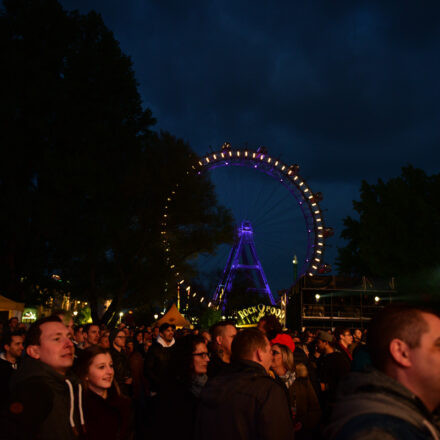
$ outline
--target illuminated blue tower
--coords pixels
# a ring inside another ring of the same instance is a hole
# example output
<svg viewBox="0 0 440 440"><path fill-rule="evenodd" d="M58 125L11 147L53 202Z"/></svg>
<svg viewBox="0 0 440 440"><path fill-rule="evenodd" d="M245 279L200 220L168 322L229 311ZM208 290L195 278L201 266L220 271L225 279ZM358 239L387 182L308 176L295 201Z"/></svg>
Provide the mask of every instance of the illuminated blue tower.
<svg viewBox="0 0 440 440"><path fill-rule="evenodd" d="M224 310L230 292L231 292L234 280L240 272L245 274L251 285L247 290L263 296L267 295L271 304L275 305L269 286L260 261L257 255L254 242L252 224L248 221L244 220L237 230L235 242L229 255L223 274L222 279L216 289L213 300Z"/></svg>

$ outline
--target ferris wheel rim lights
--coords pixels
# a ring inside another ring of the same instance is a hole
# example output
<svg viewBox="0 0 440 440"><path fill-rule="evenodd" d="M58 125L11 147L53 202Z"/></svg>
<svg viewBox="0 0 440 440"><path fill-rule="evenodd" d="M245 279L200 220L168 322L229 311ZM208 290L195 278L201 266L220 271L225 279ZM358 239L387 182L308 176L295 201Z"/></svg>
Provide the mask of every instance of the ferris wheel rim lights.
<svg viewBox="0 0 440 440"><path fill-rule="evenodd" d="M324 243L324 239L329 238L322 233L323 227L322 225L323 221L318 201L322 200L322 193L313 193L305 182L298 174L299 166L296 164L288 166L279 159L275 159L268 155L266 150L260 152L247 149L237 149L233 150L229 144L225 143L220 150L204 156L197 160L191 168L199 174L204 170L209 170L215 168L214 165L220 166L237 165L249 166L248 163L257 169L260 164L270 168L259 170L274 177L280 175L280 183L290 182L302 196L303 199L299 201L295 194L293 194L302 210L307 223L312 218L314 233L314 241L312 245L308 245L312 250L305 260L308 264L306 269L301 273L313 276L318 269L317 264L322 264ZM170 252L169 242L164 239L164 245L166 252ZM303 207L303 201L308 208L308 214L305 213ZM167 202L173 201L171 197L168 197ZM172 264L169 268L174 269L176 265ZM183 280L178 283L179 287L185 281ZM310 224L308 230L309 236L311 233ZM172 196L176 194L176 191L171 191ZM166 231L162 231L161 234L166 235ZM167 256L167 262L169 265L170 260ZM167 219L167 213L162 216ZM165 205L165 211L169 207ZM168 225L164 222L163 227ZM208 307L213 303L209 302ZM178 183L175 188L179 188ZM192 294L195 298L196 293ZM186 174L190 174L188 170ZM273 175L270 171L274 171ZM200 301L203 302L204 298Z"/></svg>

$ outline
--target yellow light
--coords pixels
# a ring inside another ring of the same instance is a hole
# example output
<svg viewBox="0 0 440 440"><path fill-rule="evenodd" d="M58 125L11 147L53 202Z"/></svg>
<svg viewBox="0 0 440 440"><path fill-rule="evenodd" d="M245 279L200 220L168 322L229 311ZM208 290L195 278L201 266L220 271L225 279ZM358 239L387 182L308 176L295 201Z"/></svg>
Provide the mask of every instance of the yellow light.
<svg viewBox="0 0 440 440"><path fill-rule="evenodd" d="M205 159L208 164L210 161L208 157L205 158Z"/></svg>
<svg viewBox="0 0 440 440"><path fill-rule="evenodd" d="M317 206L317 205L315 202L310 205L313 207Z"/></svg>
<svg viewBox="0 0 440 440"><path fill-rule="evenodd" d="M321 222L323 220L320 218L316 218L317 223L318 222Z"/></svg>
<svg viewBox="0 0 440 440"><path fill-rule="evenodd" d="M324 228L322 226L318 226L317 228L318 230L322 230Z"/></svg>
<svg viewBox="0 0 440 440"><path fill-rule="evenodd" d="M313 195L309 195L308 198L308 199L312 199L313 197Z"/></svg>
<svg viewBox="0 0 440 440"><path fill-rule="evenodd" d="M203 302L204 301L204 297L203 296L200 300L200 302Z"/></svg>
<svg viewBox="0 0 440 440"><path fill-rule="evenodd" d="M322 242L318 242L318 246L321 246L322 248L323 244Z"/></svg>
<svg viewBox="0 0 440 440"><path fill-rule="evenodd" d="M317 262L318 262L321 260L318 258L313 259Z"/></svg>
<svg viewBox="0 0 440 440"><path fill-rule="evenodd" d="M229 151L229 156L232 157L232 151Z"/></svg>
<svg viewBox="0 0 440 440"><path fill-rule="evenodd" d="M183 284L184 282L183 278L179 283L179 285Z"/></svg>
<svg viewBox="0 0 440 440"><path fill-rule="evenodd" d="M171 201L172 199L168 197L167 200L167 201Z"/></svg>
<svg viewBox="0 0 440 440"><path fill-rule="evenodd" d="M318 234L319 239L320 238L323 238L323 235L322 234Z"/></svg>
<svg viewBox="0 0 440 440"><path fill-rule="evenodd" d="M292 170L289 170L287 174L290 175L292 174Z"/></svg>
<svg viewBox="0 0 440 440"><path fill-rule="evenodd" d="M269 163L273 160L269 157L268 159L267 159L268 164Z"/></svg>
<svg viewBox="0 0 440 440"><path fill-rule="evenodd" d="M277 166L278 166L279 162L280 161L276 161L274 165Z"/></svg>
<svg viewBox="0 0 440 440"><path fill-rule="evenodd" d="M241 151L237 150L237 156L240 157L240 152Z"/></svg>
<svg viewBox="0 0 440 440"><path fill-rule="evenodd" d="M212 303L210 301L208 304L208 307L211 307Z"/></svg>
<svg viewBox="0 0 440 440"><path fill-rule="evenodd" d="M296 174L293 179L294 179L294 181L298 180L298 176Z"/></svg>
<svg viewBox="0 0 440 440"><path fill-rule="evenodd" d="M284 164L281 169L283 171L284 171L286 167Z"/></svg>
<svg viewBox="0 0 440 440"><path fill-rule="evenodd" d="M264 155L263 153L260 157L260 160L263 160L264 159Z"/></svg>
<svg viewBox="0 0 440 440"><path fill-rule="evenodd" d="M173 268L171 269L175 268L175 265L171 265L170 268Z"/></svg>
<svg viewBox="0 0 440 440"><path fill-rule="evenodd" d="M203 163L200 161L198 162L200 166L203 166Z"/></svg>
<svg viewBox="0 0 440 440"><path fill-rule="evenodd" d="M309 192L309 190L310 189L306 188L305 187L304 192L308 193L306 192Z"/></svg>
<svg viewBox="0 0 440 440"><path fill-rule="evenodd" d="M223 158L225 157L225 156L223 152L221 154L222 159Z"/></svg>
<svg viewBox="0 0 440 440"><path fill-rule="evenodd" d="M215 153L213 156L214 160L217 160L217 157Z"/></svg>
<svg viewBox="0 0 440 440"><path fill-rule="evenodd" d="M299 186L303 186L304 184L304 182L300 182L299 185Z"/></svg>
<svg viewBox="0 0 440 440"><path fill-rule="evenodd" d="M245 151L245 157L249 156L248 155L248 151Z"/></svg>
<svg viewBox="0 0 440 440"><path fill-rule="evenodd" d="M315 251L319 254L322 254L322 251L320 250Z"/></svg>
<svg viewBox="0 0 440 440"><path fill-rule="evenodd" d="M316 270L317 268L317 266L316 265L312 265L312 268Z"/></svg>
<svg viewBox="0 0 440 440"><path fill-rule="evenodd" d="M252 155L253 159L254 158L256 157L256 153L254 152Z"/></svg>

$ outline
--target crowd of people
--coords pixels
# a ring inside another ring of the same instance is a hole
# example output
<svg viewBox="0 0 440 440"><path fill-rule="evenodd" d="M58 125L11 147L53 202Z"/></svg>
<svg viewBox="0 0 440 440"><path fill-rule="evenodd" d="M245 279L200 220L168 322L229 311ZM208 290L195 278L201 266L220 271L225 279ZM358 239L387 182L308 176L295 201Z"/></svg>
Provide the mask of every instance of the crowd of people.
<svg viewBox="0 0 440 440"><path fill-rule="evenodd" d="M255 328L237 329L233 322L221 321L208 330L175 329L169 322L153 327L146 325L127 327L123 322L113 329L97 324L75 325L68 312L58 311L27 326L12 318L2 329L2 351L0 355L0 439L22 440L27 439L57 440L64 439L128 439L264 440L321 439L339 440L404 439L440 439L439 427L440 389L440 317L432 311L404 305L393 305L385 308L373 319L368 330L344 328L298 332L285 330L273 315L264 316Z"/></svg>

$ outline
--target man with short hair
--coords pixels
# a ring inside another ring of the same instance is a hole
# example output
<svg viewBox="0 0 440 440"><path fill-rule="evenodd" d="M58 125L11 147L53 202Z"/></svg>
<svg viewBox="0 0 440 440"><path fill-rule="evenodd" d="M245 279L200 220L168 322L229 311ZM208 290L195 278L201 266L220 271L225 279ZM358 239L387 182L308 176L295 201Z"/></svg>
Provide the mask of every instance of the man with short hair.
<svg viewBox="0 0 440 440"><path fill-rule="evenodd" d="M341 385L330 422L325 433L325 438L336 440L354 439L359 440L375 439L398 440L440 439L440 434L431 415L440 405L440 317L430 310L406 305L391 305L382 310L371 322L368 335L368 346L373 368L360 372L351 373Z"/></svg>
<svg viewBox="0 0 440 440"><path fill-rule="evenodd" d="M316 343L318 352L321 354L318 364L318 379L321 386L321 391L320 398L323 409L326 409L334 399L337 387L341 379L349 373L350 369L350 363L346 355L335 350L334 345L335 343L334 336L325 331L319 331L317 334Z"/></svg>
<svg viewBox="0 0 440 440"><path fill-rule="evenodd" d="M98 325L96 324L90 323L92 324L86 324L84 328L84 348L86 348L94 345L98 345L100 336L100 330Z"/></svg>
<svg viewBox="0 0 440 440"><path fill-rule="evenodd" d="M211 328L212 342L211 341L212 355L211 360L208 366L208 376L211 378L226 370L230 364L231 358L231 348L233 340L237 333L237 329L233 323L228 321L223 321L216 324Z"/></svg>
<svg viewBox="0 0 440 440"><path fill-rule="evenodd" d="M256 328L244 329L236 335L232 343L232 363L227 372L211 379L201 393L196 423L196 440L234 439L249 440L294 440L294 426L286 392L281 384L272 379L268 373L272 360L271 346L266 336Z"/></svg>
<svg viewBox="0 0 440 440"><path fill-rule="evenodd" d="M17 369L24 348L23 345L24 338L21 332L15 332L11 333L7 333L3 339L3 345L4 351L0 355L0 408L2 408L9 402L9 389L11 377Z"/></svg>
<svg viewBox="0 0 440 440"><path fill-rule="evenodd" d="M14 439L25 439L36 438L44 440L74 439L79 429L78 415L72 406L75 401L72 383L66 379L66 374L73 363L74 353L74 347L69 329L55 315L39 320L32 324L26 337L26 352L27 356L12 380L11 393L11 403L7 422L2 424L8 432L9 438Z"/></svg>
<svg viewBox="0 0 440 440"><path fill-rule="evenodd" d="M150 384L150 391L153 396L160 392L166 382L170 379L169 374L169 370L171 357L174 351L174 346L175 342L174 335L175 326L169 323L163 323L159 328L159 336L152 344L147 353L144 365L144 373Z"/></svg>
<svg viewBox="0 0 440 440"><path fill-rule="evenodd" d="M341 353L345 354L349 362L353 361L352 353L349 348L353 342L353 337L349 328L340 328L335 330L335 336L337 343L337 347Z"/></svg>
<svg viewBox="0 0 440 440"><path fill-rule="evenodd" d="M84 333L84 327L81 325L77 325L79 326L74 326L73 333L74 338L73 339L73 343L75 344L75 348L82 349L84 345L85 338Z"/></svg>

